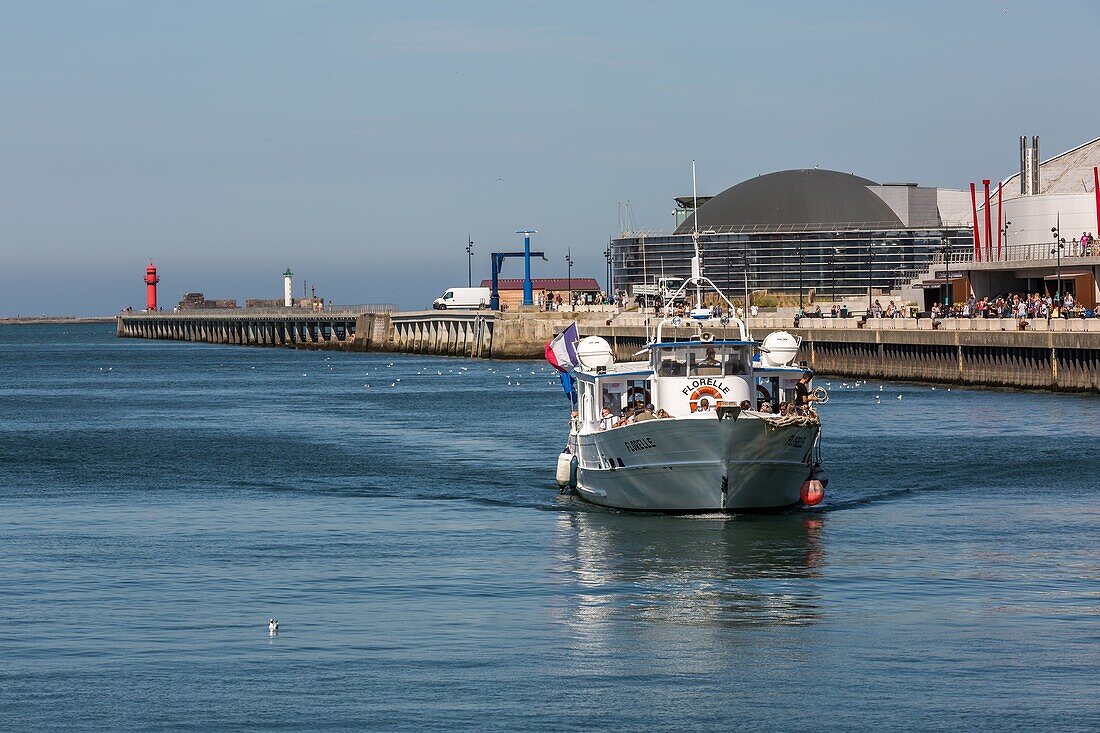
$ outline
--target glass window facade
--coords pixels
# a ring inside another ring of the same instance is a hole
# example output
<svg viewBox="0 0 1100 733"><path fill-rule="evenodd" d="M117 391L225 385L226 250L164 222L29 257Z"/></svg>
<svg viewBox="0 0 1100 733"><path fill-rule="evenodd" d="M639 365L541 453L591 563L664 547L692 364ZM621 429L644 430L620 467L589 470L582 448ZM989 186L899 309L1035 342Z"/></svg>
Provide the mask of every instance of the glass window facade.
<svg viewBox="0 0 1100 733"><path fill-rule="evenodd" d="M968 227L912 230L858 230L701 234L699 239L705 275L731 299L741 296L747 286L748 290L788 295L814 292L818 301L867 296L869 285L875 293L896 290L924 272L947 249L949 254L972 252L972 232ZM634 285L653 281L662 276L690 277L693 249L691 236L667 234L628 234L612 241L611 250L614 288L630 292Z"/></svg>

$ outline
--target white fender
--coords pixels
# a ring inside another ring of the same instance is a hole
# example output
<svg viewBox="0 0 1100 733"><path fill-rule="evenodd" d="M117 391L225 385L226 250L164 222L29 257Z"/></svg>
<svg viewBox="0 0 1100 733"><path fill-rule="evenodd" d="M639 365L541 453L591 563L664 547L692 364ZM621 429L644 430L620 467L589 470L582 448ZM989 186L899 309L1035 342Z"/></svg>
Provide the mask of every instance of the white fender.
<svg viewBox="0 0 1100 733"><path fill-rule="evenodd" d="M563 488L570 485L572 481L572 469L573 455L569 453L564 452L558 455L556 470L556 480L559 486Z"/></svg>

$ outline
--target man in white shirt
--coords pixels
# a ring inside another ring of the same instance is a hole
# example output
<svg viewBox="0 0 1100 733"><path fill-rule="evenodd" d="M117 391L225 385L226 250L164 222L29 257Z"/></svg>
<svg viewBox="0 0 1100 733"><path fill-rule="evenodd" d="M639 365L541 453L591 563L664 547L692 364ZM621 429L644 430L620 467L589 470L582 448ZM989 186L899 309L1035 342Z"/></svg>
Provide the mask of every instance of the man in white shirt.
<svg viewBox="0 0 1100 733"><path fill-rule="evenodd" d="M606 430L611 428L617 420L608 407L603 407L599 423L601 430Z"/></svg>

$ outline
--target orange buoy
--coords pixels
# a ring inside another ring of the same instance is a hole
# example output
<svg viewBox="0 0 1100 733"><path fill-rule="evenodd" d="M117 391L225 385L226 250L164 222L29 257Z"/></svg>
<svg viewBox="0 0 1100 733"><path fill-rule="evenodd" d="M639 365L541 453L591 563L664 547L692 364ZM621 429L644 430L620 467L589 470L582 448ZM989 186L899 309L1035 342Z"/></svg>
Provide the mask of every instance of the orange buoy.
<svg viewBox="0 0 1100 733"><path fill-rule="evenodd" d="M811 506L819 504L824 498L824 488L821 481L814 479L809 479L803 483L801 490L801 501L804 505Z"/></svg>

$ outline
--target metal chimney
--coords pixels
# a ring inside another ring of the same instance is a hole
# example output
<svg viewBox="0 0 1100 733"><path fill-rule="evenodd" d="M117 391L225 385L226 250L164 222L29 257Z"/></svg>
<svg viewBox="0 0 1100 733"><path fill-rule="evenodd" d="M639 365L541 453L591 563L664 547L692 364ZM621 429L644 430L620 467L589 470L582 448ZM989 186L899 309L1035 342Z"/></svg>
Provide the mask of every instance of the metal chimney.
<svg viewBox="0 0 1100 733"><path fill-rule="evenodd" d="M1039 136L1033 136L1031 152L1032 161L1031 182L1032 194L1037 196L1040 192L1040 166L1039 143Z"/></svg>
<svg viewBox="0 0 1100 733"><path fill-rule="evenodd" d="M1021 135L1019 139L1020 147L1019 170L1020 194L1026 196L1029 178L1027 169L1028 167L1028 158L1027 135Z"/></svg>

